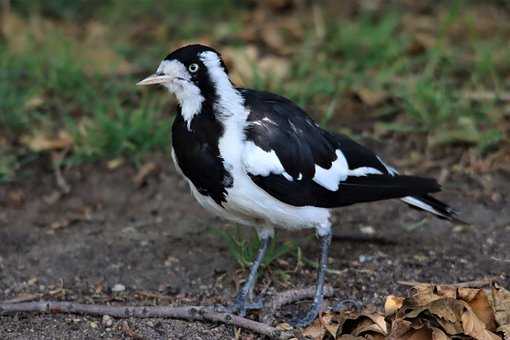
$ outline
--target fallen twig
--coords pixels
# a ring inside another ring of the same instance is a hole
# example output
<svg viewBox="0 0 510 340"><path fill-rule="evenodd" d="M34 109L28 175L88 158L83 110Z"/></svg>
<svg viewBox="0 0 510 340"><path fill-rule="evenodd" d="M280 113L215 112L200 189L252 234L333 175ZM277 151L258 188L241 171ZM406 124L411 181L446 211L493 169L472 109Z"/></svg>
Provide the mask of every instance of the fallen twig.
<svg viewBox="0 0 510 340"><path fill-rule="evenodd" d="M443 286L447 286L459 288L477 288L483 286L489 285L493 282L498 280L499 278L497 275L492 277L488 277L483 279L463 282L459 283L436 283L438 284L431 283L427 283L412 281L397 281L398 284L408 286L426 285Z"/></svg>
<svg viewBox="0 0 510 340"><path fill-rule="evenodd" d="M14 298L0 302L0 306L2 304L12 304L24 302L32 301L42 297L43 294L39 293L35 294L23 294Z"/></svg>
<svg viewBox="0 0 510 340"><path fill-rule="evenodd" d="M228 313L218 312L209 307L199 306L184 306L180 307L162 306L116 306L53 301L37 301L35 302L28 302L8 304L0 304L0 315L6 315L24 312L65 313L83 314L100 316L107 315L114 317L121 318L133 317L138 318L154 318L158 317L196 321L207 321L218 322L243 328L264 335L274 338L287 339L293 335L289 333L284 332L266 324Z"/></svg>
<svg viewBox="0 0 510 340"><path fill-rule="evenodd" d="M182 306L178 307L168 306L120 306L89 304L84 304L72 302L48 301L34 301L28 302L13 303L7 302L0 303L0 316L26 312L59 313L69 313L100 316L107 315L119 318L126 318L130 317L141 318L154 318L158 317L163 318L180 319L192 321L203 321L218 322L246 329L272 338L287 339L295 335L291 332L285 332L271 326L267 323L259 322L228 313L216 311L213 307L199 306ZM266 305L264 309L263 315L273 314L277 309L284 305L305 299L312 298L315 292L315 287L291 290L276 294ZM325 296L333 296L333 289L330 287L325 287Z"/></svg>
<svg viewBox="0 0 510 340"><path fill-rule="evenodd" d="M71 191L71 188L63 176L61 170L61 162L64 157L66 152L61 153L63 154L52 153L52 164L54 172L56 183L58 187L61 191L62 193L67 194Z"/></svg>
<svg viewBox="0 0 510 340"><path fill-rule="evenodd" d="M481 91L467 91L463 93L463 97L470 100L481 101L499 100L500 101L510 101L510 93L506 92L498 93L499 92Z"/></svg>
<svg viewBox="0 0 510 340"><path fill-rule="evenodd" d="M280 308L285 305L302 300L313 297L315 292L315 287L310 287L303 289L297 289L289 290L275 294L267 305L266 309L267 308L272 312ZM334 289L330 286L324 286L324 297L331 297L334 293Z"/></svg>

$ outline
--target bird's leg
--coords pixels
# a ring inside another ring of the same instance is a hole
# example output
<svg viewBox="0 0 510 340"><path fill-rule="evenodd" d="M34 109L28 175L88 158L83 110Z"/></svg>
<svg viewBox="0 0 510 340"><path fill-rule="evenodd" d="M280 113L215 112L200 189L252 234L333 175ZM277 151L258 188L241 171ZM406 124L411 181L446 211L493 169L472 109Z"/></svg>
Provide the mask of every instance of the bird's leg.
<svg viewBox="0 0 510 340"><path fill-rule="evenodd" d="M272 232L259 232L260 242L260 246L257 253L256 257L251 266L249 275L244 284L241 288L237 294L231 307L232 311L237 312L240 316L244 316L248 307L252 307L250 309L262 307L262 303L255 303L254 306L248 306L247 303L251 298L254 286L256 281L258 269L265 255L272 236Z"/></svg>
<svg viewBox="0 0 510 340"><path fill-rule="evenodd" d="M291 324L298 327L303 327L309 325L316 318L320 311L323 300L324 292L325 275L327 270L327 264L329 251L332 237L331 231L328 227L328 229L323 231L324 230L319 231L318 235L321 249L320 253L319 266L317 272L316 290L314 296L312 304L307 313L302 317L291 321Z"/></svg>

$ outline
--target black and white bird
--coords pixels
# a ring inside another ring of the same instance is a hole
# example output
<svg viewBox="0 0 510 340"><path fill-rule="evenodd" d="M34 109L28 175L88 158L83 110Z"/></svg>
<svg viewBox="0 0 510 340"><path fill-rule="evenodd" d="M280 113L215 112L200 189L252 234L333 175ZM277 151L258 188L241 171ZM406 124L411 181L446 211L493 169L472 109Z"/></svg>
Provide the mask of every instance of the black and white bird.
<svg viewBox="0 0 510 340"><path fill-rule="evenodd" d="M228 71L219 52L209 47L196 44L177 49L162 61L154 74L141 81L137 85L161 84L177 97L180 109L172 127L172 157L177 169L187 181L193 195L202 207L221 217L238 224L255 228L262 242L246 282L236 296L232 309L243 316L249 306L258 268L276 228L295 230L308 228L315 230L321 247L315 297L309 310L303 317L294 321L297 326L307 325L316 318L321 308L326 267L331 238L331 209L357 203L399 198L409 205L448 220L456 220L454 209L428 194L441 191L435 179L400 175L375 153L345 136L324 130L307 115L304 110L288 99L272 93L236 87L229 78Z"/></svg>

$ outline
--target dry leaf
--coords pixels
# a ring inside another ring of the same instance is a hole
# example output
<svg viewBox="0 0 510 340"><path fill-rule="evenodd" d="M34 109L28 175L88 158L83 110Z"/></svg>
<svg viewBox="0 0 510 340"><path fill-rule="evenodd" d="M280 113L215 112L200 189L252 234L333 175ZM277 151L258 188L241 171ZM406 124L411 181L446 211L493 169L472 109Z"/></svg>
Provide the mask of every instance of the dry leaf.
<svg viewBox="0 0 510 340"><path fill-rule="evenodd" d="M496 340L501 339L497 335L487 330L485 326L481 320L468 308L462 315L462 321L464 332L465 334L470 336L478 340Z"/></svg>
<svg viewBox="0 0 510 340"><path fill-rule="evenodd" d="M274 56L266 56L259 60L258 64L259 70L262 74L270 74L272 79L281 79L288 75L290 67L289 62L287 58L278 57Z"/></svg>
<svg viewBox="0 0 510 340"><path fill-rule="evenodd" d="M73 141L71 136L65 131L61 130L56 136L50 136L45 133L40 133L33 135L26 135L21 137L21 142L25 145L31 150L37 152L52 150L57 150L68 149L73 145Z"/></svg>
<svg viewBox="0 0 510 340"><path fill-rule="evenodd" d="M435 285L435 291L436 289L438 295L444 297L455 299L457 298L457 288L452 286L441 285L437 285L436 287Z"/></svg>
<svg viewBox="0 0 510 340"><path fill-rule="evenodd" d="M124 164L124 159L122 158L114 158L116 159L109 160L106 165L109 170L114 170L118 168L119 167Z"/></svg>
<svg viewBox="0 0 510 340"><path fill-rule="evenodd" d="M447 321L452 322L456 322L464 307L464 306L460 304L457 300L450 298L445 298L438 300L434 301L427 306L427 309L433 314Z"/></svg>
<svg viewBox="0 0 510 340"><path fill-rule="evenodd" d="M438 328L434 327L431 327L432 333L432 340L446 340L450 339L450 337L446 335L443 331Z"/></svg>
<svg viewBox="0 0 510 340"><path fill-rule="evenodd" d="M371 89L366 88L362 88L357 91L356 92L359 97L362 101L362 102L371 107L376 106L380 104L385 101L388 97L388 94L382 91L371 90Z"/></svg>
<svg viewBox="0 0 510 340"><path fill-rule="evenodd" d="M395 296L393 295L388 295L386 299L384 306L385 315L388 316L395 313L396 311L402 307L404 300L404 298Z"/></svg>
<svg viewBox="0 0 510 340"><path fill-rule="evenodd" d="M492 305L494 309L495 319L498 325L501 326L506 325L510 325L510 292L504 288L496 285L492 289Z"/></svg>
<svg viewBox="0 0 510 340"><path fill-rule="evenodd" d="M319 316L319 319L322 324L326 330L331 336L336 337L339 327L339 323L334 320L334 316L333 313L326 313L321 316Z"/></svg>
<svg viewBox="0 0 510 340"><path fill-rule="evenodd" d="M393 339L397 339L401 338L412 329L411 325L412 325L411 321L400 318L398 318L394 320L393 321L391 325L391 332L389 338Z"/></svg>
<svg viewBox="0 0 510 340"><path fill-rule="evenodd" d="M477 293L468 301L467 301L472 310L476 315L485 325L487 329L491 331L495 331L497 327L494 312L485 293L483 289L479 289ZM467 299L462 299L465 301Z"/></svg>
<svg viewBox="0 0 510 340"><path fill-rule="evenodd" d="M270 79L280 80L289 74L290 66L288 58L279 57L274 55L270 55L260 56L258 48L254 45L249 45L243 48L225 48L223 51L224 60L231 71L231 77L235 84L246 84L252 81L257 72L263 75L270 75Z"/></svg>
<svg viewBox="0 0 510 340"><path fill-rule="evenodd" d="M381 332L381 328L370 319L368 318L360 318L360 321L352 331L352 335L358 336L365 335L365 333L370 332L374 332L376 333Z"/></svg>
<svg viewBox="0 0 510 340"><path fill-rule="evenodd" d="M412 306L423 306L441 298L442 297L434 292L434 286L427 284L420 284L413 287L413 294L405 301Z"/></svg>
<svg viewBox="0 0 510 340"><path fill-rule="evenodd" d="M158 171L159 167L156 163L152 162L148 162L141 167L133 179L134 183L138 186L141 186L144 182L147 177L152 174Z"/></svg>
<svg viewBox="0 0 510 340"><path fill-rule="evenodd" d="M510 338L510 324L506 324L508 325L505 325L498 327L497 331L503 333L504 337L505 340L509 340Z"/></svg>
<svg viewBox="0 0 510 340"><path fill-rule="evenodd" d="M385 320L384 316L381 315L377 313L364 313L361 315L363 315L369 318L374 324L377 328L378 329L374 328L374 331L385 335L388 334L388 330L386 321Z"/></svg>
<svg viewBox="0 0 510 340"><path fill-rule="evenodd" d="M314 322L303 331L303 336L309 337L310 338L314 340L322 340L326 333L326 329L322 324L320 320L321 319L316 319Z"/></svg>
<svg viewBox="0 0 510 340"><path fill-rule="evenodd" d="M338 313L329 312L323 315L304 331L304 335L316 339L322 339L327 336L332 336L338 339L381 339L447 340L452 338L471 338L479 340L494 340L502 338L494 332L504 335L506 339L510 338L510 292L498 286L493 287L491 301L483 289L475 288L465 288L454 285L440 285L419 284L413 287L412 295L405 299L401 297L391 295L387 297L384 308L386 317L374 310L361 312L345 311Z"/></svg>
<svg viewBox="0 0 510 340"><path fill-rule="evenodd" d="M430 330L425 328L420 328L422 329L412 331L410 334L406 335L405 339L412 340L430 340L431 338L431 332Z"/></svg>

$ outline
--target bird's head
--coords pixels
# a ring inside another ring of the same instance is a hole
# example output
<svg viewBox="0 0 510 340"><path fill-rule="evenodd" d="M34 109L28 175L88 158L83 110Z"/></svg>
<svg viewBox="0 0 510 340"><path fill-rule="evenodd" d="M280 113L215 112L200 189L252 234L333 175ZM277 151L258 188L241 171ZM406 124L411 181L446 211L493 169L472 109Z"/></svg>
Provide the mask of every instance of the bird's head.
<svg viewBox="0 0 510 340"><path fill-rule="evenodd" d="M227 69L220 55L217 51L210 47L198 44L183 46L169 54L159 65L155 73L137 83L137 85L149 85L160 84L168 88L171 93L175 94L181 105L187 100L198 96L204 99L215 95L216 76L228 79L228 74Z"/></svg>

